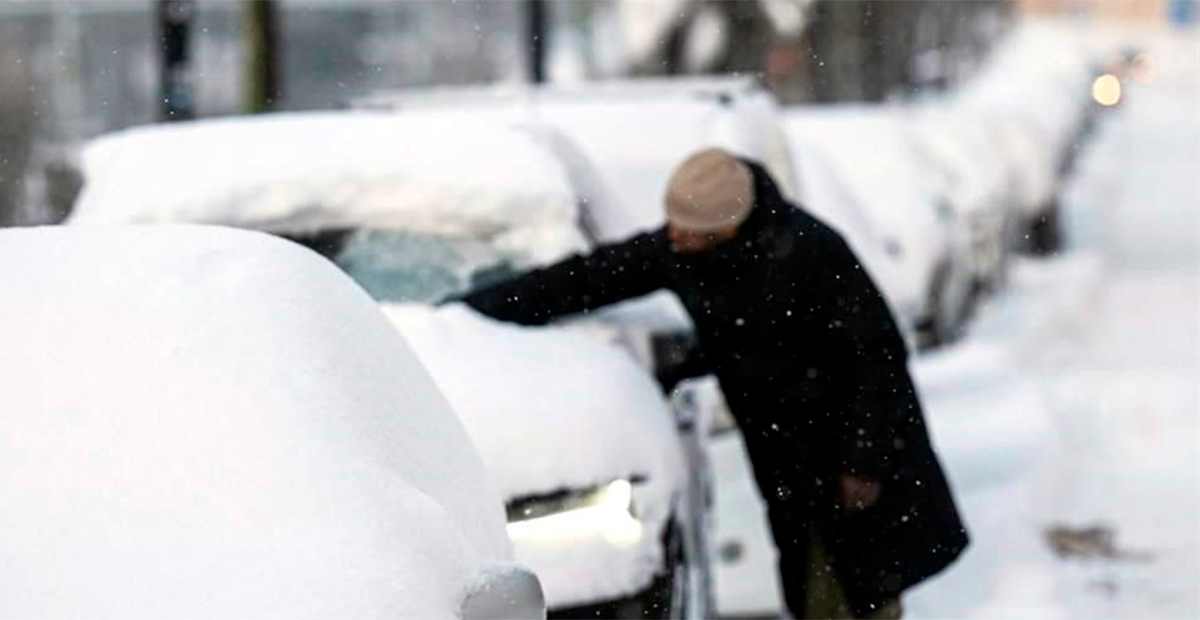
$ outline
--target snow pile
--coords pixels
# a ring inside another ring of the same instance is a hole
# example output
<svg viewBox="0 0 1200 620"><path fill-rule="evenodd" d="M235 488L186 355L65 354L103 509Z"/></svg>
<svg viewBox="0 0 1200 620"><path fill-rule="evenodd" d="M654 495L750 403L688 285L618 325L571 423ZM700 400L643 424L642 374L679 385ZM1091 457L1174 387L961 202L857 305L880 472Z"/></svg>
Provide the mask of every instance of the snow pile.
<svg viewBox="0 0 1200 620"><path fill-rule="evenodd" d="M393 227L420 232L496 239L499 244L540 248L545 258L555 258L582 246L575 225L577 218L576 198L565 169L529 136L513 128L461 118L443 122L370 112L321 112L224 119L141 127L101 137L87 146L82 157L86 184L69 221L74 224L157 222L222 224L278 232L302 233L334 228Z"/></svg>
<svg viewBox="0 0 1200 620"><path fill-rule="evenodd" d="M101 230L53 229L13 230L1 232L0 261L23 267L0 272L0 338L6 345L0 368L6 399L0 422L0 494L11 509L0 512L0 616L10 617L173 618L204 617L455 617L479 576L512 564L500 502L462 428L420 364L362 291L318 256L266 235L197 227L139 227Z"/></svg>
<svg viewBox="0 0 1200 620"><path fill-rule="evenodd" d="M642 477L646 481L635 485L635 507L647 530L636 545L623 549L591 540L545 545L517 543L517 558L533 567L544 583L548 604L554 607L611 598L636 591L647 584L662 562L659 536L674 502L673 493L683 485L683 458L672 414L656 384L621 349L586 336L557 329L529 328L497 323L461 306L434 308L411 305L384 305L384 311L411 344L461 418L506 498L513 499L569 490L590 489L621 478Z"/></svg>

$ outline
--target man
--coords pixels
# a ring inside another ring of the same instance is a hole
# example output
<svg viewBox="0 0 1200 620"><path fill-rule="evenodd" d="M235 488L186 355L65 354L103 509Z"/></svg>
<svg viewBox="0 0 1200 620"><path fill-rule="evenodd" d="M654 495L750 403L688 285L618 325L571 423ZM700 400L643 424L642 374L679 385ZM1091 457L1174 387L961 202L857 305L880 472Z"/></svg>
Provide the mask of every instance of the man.
<svg viewBox="0 0 1200 620"><path fill-rule="evenodd" d="M686 363L685 375L715 374L741 430L780 555L779 568L787 607L797 618L900 617L900 593L942 569L963 552L968 540L927 434L920 406L908 373L906 348L882 295L839 234L784 200L764 168L711 148L688 158L673 175L666 199L667 227L553 265L464 298L477 310L503 320L535 325L665 288L677 293L694 321L700 352Z"/></svg>

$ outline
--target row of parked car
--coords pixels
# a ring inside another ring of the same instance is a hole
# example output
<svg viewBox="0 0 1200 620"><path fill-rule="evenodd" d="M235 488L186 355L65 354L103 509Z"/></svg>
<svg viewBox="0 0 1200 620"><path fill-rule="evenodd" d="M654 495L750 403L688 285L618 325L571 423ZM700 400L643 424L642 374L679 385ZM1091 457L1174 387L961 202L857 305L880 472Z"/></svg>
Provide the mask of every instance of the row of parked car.
<svg viewBox="0 0 1200 620"><path fill-rule="evenodd" d="M5 306L3 324L35 358L1 370L33 383L32 420L7 422L1 438L44 438L20 454L30 462L53 463L46 479L0 476L4 496L27 498L31 507L0 536L45 571L0 581L36 611L88 571L106 577L55 604L97 615L192 615L198 609L252 612L223 615L493 617L543 613L568 617L713 617L713 445L733 439L731 422L698 386L665 399L649 373L673 362L691 327L677 299L659 294L545 329L502 325L440 301L518 272L664 223L661 200L670 171L687 153L716 144L763 163L788 195L843 232L879 283L917 346L933 346L956 337L980 293L998 285L1013 241L1053 203L1055 170L1087 95L1064 68L1064 78L1020 86L1064 105L1052 122L1043 107L1000 102L988 91L910 106L781 109L757 83L740 79L651 80L570 87L446 89L378 94L337 111L209 120L137 128L98 138L81 155L85 185L64 230L5 233L11 264L46 263L35 275L5 274L0 286L31 302ZM299 242L328 260L266 236L180 225L206 224L254 230ZM37 556L50 534L62 534L53 551ZM97 479L66 476L77 465Z"/></svg>

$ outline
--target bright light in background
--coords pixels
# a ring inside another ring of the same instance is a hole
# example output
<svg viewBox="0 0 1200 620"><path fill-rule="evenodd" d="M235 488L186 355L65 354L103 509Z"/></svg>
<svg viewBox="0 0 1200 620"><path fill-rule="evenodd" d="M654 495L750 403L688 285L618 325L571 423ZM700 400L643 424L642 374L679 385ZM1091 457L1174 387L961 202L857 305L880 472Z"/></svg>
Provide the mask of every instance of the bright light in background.
<svg viewBox="0 0 1200 620"><path fill-rule="evenodd" d="M1092 94L1095 101L1102 106L1110 107L1118 104L1122 97L1122 86L1119 78L1112 74L1105 74L1100 76L1093 82L1092 89Z"/></svg>
<svg viewBox="0 0 1200 620"><path fill-rule="evenodd" d="M591 501L586 505L537 518L509 523L507 527L510 537L514 540L564 541L594 536L600 536L617 547L629 547L638 543L642 538L644 527L632 514L632 484L627 480L616 480L599 490Z"/></svg>

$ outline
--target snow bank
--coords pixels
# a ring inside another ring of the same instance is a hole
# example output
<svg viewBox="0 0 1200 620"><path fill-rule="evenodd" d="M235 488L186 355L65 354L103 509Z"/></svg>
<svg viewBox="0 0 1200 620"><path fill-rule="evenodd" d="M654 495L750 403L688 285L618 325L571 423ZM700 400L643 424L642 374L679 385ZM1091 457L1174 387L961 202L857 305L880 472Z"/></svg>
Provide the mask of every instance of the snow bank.
<svg viewBox="0 0 1200 620"><path fill-rule="evenodd" d="M925 405L931 434L956 489L973 493L989 486L1010 482L1036 467L1052 446L1053 428L1042 396L1035 382L1023 374L1008 352L996 346L979 343L966 343L960 346L918 357L914 362L912 372Z"/></svg>
<svg viewBox="0 0 1200 620"><path fill-rule="evenodd" d="M640 590L663 565L659 537L675 498L671 495L684 484L683 459L673 417L655 382L620 349L587 336L556 329L518 327L486 319L463 306L436 308L411 305L384 305L384 311L411 344L453 406L508 499L548 494L556 491L589 489L621 478L644 477L646 482L635 485L636 516L646 524L646 533L635 545L622 549L600 540L515 541L518 559L533 567L543 582L549 606L555 607L611 598Z"/></svg>
<svg viewBox="0 0 1200 620"><path fill-rule="evenodd" d="M362 291L318 256L266 235L197 227L15 230L1 232L0 261L23 268L0 271L0 340L7 344L0 365L6 400L0 423L0 494L12 509L0 512L0 614L9 617L176 618L203 617L455 617L477 576L512 561L500 502L461 426L413 354Z"/></svg>
<svg viewBox="0 0 1200 620"><path fill-rule="evenodd" d="M301 233L333 228L392 227L422 232L498 239L498 243L539 249L547 260L583 247L575 226L578 214L569 176L557 160L528 135L508 127L461 118L445 122L369 112L326 112L281 114L140 127L98 138L86 147L82 157L86 184L69 221L73 224L148 222L212 223L272 231Z"/></svg>

